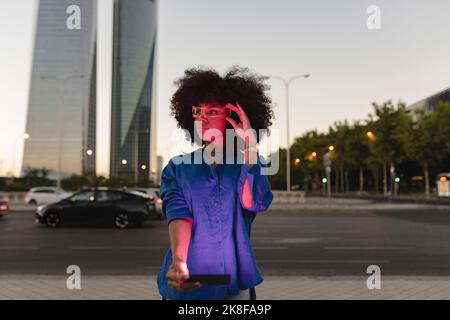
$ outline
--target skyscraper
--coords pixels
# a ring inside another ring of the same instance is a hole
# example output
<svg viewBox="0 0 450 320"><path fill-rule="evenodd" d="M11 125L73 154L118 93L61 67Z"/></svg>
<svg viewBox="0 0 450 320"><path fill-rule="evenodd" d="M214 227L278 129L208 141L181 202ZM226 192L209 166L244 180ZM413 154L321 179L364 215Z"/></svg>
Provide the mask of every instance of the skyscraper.
<svg viewBox="0 0 450 320"><path fill-rule="evenodd" d="M51 170L50 178L58 178L60 172L62 177L73 174L95 173L96 153L96 41L97 9L96 0L40 0L39 4L28 109L26 127L26 131L29 136L24 145L23 171L26 167L39 168L44 167Z"/></svg>
<svg viewBox="0 0 450 320"><path fill-rule="evenodd" d="M113 52L112 91L110 176L127 175L136 180L149 180L152 167L156 163L155 146L155 86L154 82L155 68L155 58L157 27L157 10L156 1L150 0L114 0L114 9Z"/></svg>

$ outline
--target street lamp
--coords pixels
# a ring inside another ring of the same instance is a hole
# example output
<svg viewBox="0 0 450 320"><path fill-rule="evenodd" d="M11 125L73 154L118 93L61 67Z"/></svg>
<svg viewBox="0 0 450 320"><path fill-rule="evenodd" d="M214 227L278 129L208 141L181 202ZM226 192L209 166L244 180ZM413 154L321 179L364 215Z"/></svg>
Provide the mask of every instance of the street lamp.
<svg viewBox="0 0 450 320"><path fill-rule="evenodd" d="M88 152L86 152L88 156L89 156L93 155L93 151L90 149L88 150L86 151Z"/></svg>
<svg viewBox="0 0 450 320"><path fill-rule="evenodd" d="M127 163L127 160L125 159L124 159L120 162L124 165L128 164Z"/></svg>
<svg viewBox="0 0 450 320"><path fill-rule="evenodd" d="M279 76L268 76L271 78L278 79L282 81L285 86L286 98L286 130L287 142L286 165L287 166L286 170L287 182L286 180L287 188L286 186L287 191L291 191L290 184L290 149L289 116L289 86L294 79L301 78L308 78L311 76L308 74L305 74L301 75L296 75L287 80Z"/></svg>
<svg viewBox="0 0 450 320"><path fill-rule="evenodd" d="M73 78L78 78L83 79L85 75L81 74L73 75L62 76L58 75L42 76L40 78L41 80L52 79L56 80L59 85L59 101L60 103L58 109L58 116L57 114L58 122L58 170L57 187L60 188L61 186L61 175L62 167L61 169L62 157L61 147L62 141L62 128L61 124L62 120L62 108L64 105L63 87L64 89L65 82Z"/></svg>
<svg viewBox="0 0 450 320"><path fill-rule="evenodd" d="M368 138L370 141L374 141L376 138L375 134L371 131L368 131L366 134Z"/></svg>

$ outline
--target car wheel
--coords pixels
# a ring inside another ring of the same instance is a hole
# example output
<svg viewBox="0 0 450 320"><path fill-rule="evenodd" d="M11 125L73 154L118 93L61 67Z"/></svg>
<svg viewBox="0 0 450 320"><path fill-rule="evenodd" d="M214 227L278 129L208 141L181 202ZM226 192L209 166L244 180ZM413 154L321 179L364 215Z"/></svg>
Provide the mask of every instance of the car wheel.
<svg viewBox="0 0 450 320"><path fill-rule="evenodd" d="M33 205L37 205L37 201L34 199L30 199L32 200L29 200L28 204Z"/></svg>
<svg viewBox="0 0 450 320"><path fill-rule="evenodd" d="M58 226L60 224L61 220L59 214L55 212L51 212L47 214L45 218L45 222L48 227L52 227L54 228Z"/></svg>
<svg viewBox="0 0 450 320"><path fill-rule="evenodd" d="M120 229L124 229L128 227L130 222L129 219L128 214L126 213L120 213L115 216L115 220L114 222L116 227Z"/></svg>

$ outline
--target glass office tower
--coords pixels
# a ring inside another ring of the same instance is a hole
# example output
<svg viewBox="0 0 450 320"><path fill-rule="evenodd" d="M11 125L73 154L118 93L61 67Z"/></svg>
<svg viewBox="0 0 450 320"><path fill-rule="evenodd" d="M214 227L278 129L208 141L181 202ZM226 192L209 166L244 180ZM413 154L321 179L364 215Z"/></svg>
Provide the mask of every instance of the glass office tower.
<svg viewBox="0 0 450 320"><path fill-rule="evenodd" d="M95 173L96 155L96 41L97 9L96 0L39 0L32 73L26 127L29 138L25 141L22 174L27 167L51 169L50 178L57 178L61 172L61 178L73 174Z"/></svg>
<svg viewBox="0 0 450 320"><path fill-rule="evenodd" d="M157 12L156 1L148 0L115 0L114 7L113 56L112 87L111 132L110 176L125 175L130 177L135 181L148 181L156 159L155 150L155 87L154 83L156 38L157 30Z"/></svg>

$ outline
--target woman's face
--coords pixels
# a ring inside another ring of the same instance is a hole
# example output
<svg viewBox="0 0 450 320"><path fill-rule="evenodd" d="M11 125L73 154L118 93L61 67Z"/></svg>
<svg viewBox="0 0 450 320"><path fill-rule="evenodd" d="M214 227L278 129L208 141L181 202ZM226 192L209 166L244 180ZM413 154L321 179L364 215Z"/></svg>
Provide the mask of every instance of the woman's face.
<svg viewBox="0 0 450 320"><path fill-rule="evenodd" d="M202 103L197 106L192 106L192 111L193 117L195 121L194 126L197 133L202 140L209 142L219 142L218 138L222 137L222 142L225 137L225 130L227 123L226 117L229 115L229 110L223 106L217 103Z"/></svg>

